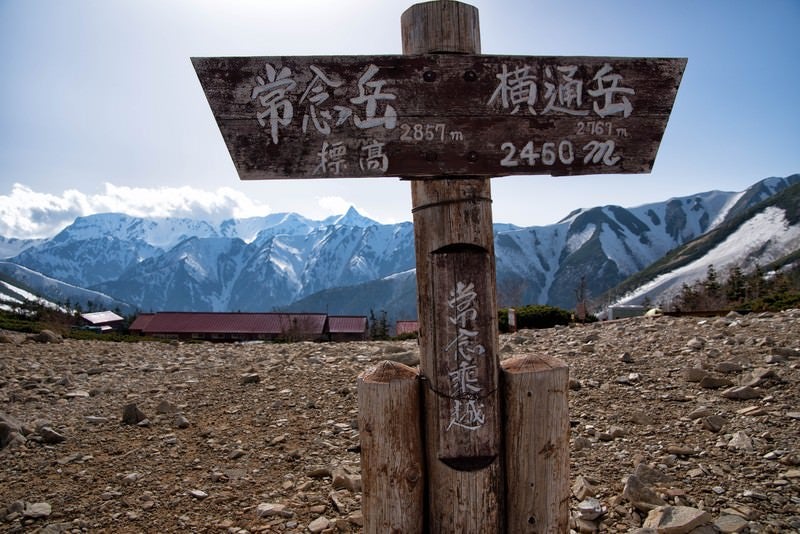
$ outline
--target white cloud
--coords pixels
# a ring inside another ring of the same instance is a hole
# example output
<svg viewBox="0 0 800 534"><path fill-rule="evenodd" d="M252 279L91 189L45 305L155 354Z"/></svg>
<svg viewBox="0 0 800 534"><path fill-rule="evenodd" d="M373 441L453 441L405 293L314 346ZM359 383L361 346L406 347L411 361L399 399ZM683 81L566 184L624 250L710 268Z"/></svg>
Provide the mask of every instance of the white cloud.
<svg viewBox="0 0 800 534"><path fill-rule="evenodd" d="M21 184L15 183L9 195L0 196L0 235L7 237L32 238L48 236L71 222L77 217L84 214L86 209L85 198L82 194L74 190L67 190L60 197L55 195L36 192Z"/></svg>
<svg viewBox="0 0 800 534"><path fill-rule="evenodd" d="M206 191L187 186L180 187L142 188L120 187L106 182L103 193L90 195L74 190L65 190L61 196L37 192L22 184L14 183L10 195L0 195L0 236L23 238L50 237L73 222L76 217L98 213L117 212L140 217L183 217L219 221L229 218L242 218L267 215L270 211L269 205L256 203L243 193L234 189L225 187L212 191Z"/></svg>
<svg viewBox="0 0 800 534"><path fill-rule="evenodd" d="M176 217L199 218L216 221L232 218L240 218L267 215L270 211L269 205L257 204L243 193L228 187L219 188L215 191L205 191L188 186L156 188L157 189L121 187L105 183L105 193L89 197L94 212L119 212L140 217Z"/></svg>

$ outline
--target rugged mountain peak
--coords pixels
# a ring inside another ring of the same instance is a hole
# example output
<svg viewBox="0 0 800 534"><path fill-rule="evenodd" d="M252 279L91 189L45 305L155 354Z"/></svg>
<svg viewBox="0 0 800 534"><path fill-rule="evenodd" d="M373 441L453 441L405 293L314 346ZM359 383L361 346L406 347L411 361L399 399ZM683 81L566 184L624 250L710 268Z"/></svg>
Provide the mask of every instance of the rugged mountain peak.
<svg viewBox="0 0 800 534"><path fill-rule="evenodd" d="M367 227L377 225L377 222L362 215L358 212L354 206L350 206L346 213L336 219L333 223L334 225L360 227Z"/></svg>

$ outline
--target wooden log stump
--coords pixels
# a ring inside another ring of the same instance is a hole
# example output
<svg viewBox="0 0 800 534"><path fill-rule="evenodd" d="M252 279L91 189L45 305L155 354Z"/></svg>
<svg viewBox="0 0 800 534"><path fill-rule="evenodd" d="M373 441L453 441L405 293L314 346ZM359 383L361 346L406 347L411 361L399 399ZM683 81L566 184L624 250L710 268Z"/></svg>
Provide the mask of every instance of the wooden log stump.
<svg viewBox="0 0 800 534"><path fill-rule="evenodd" d="M505 424L506 494L506 516L508 533L545 533L560 534L568 531L569 475L568 365L555 357L526 355L505 360L501 363Z"/></svg>
<svg viewBox="0 0 800 534"><path fill-rule="evenodd" d="M402 39L403 54L409 55L443 53L468 54L479 54L481 46L478 10L473 6L452 0L437 0L415 4L401 15Z"/></svg>
<svg viewBox="0 0 800 534"><path fill-rule="evenodd" d="M361 449L362 495L362 508L364 519L364 532L370 534L413 534L423 532L425 498L424 444L422 435L420 382L416 370L400 363L384 360L376 366L362 373L358 379L358 415Z"/></svg>

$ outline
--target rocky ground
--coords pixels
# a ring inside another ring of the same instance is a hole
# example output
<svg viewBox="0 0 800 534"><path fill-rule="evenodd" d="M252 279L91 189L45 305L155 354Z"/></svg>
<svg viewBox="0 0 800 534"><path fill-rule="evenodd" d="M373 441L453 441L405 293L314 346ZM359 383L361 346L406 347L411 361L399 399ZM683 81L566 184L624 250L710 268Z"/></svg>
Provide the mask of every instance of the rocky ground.
<svg viewBox="0 0 800 534"><path fill-rule="evenodd" d="M35 342L15 333L4 333L0 351L0 531L59 532L359 532L361 525L356 376L382 358L414 363L417 353L416 342L254 344L63 342ZM583 326L521 332L501 337L501 358L529 353L557 355L570 366L572 527L582 532L800 532L800 309L774 314L704 318L640 318Z"/></svg>

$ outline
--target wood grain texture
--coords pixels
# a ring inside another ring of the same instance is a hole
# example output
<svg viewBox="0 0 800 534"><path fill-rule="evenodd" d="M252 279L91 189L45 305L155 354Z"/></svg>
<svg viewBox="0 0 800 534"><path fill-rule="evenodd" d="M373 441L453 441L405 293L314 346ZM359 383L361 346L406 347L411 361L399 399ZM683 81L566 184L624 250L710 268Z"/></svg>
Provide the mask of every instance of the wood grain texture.
<svg viewBox="0 0 800 534"><path fill-rule="evenodd" d="M441 176L434 180L413 180L411 184L414 221L420 331L420 367L425 383L424 389L428 512L426 527L432 533L470 533L503 532L503 483L499 395L497 390L498 376L495 279L490 180L488 176L451 177L460 173L452 160L441 169ZM459 3L446 1L414 5L403 16L404 53L425 53L440 49L445 42L449 50L479 53L477 9ZM452 28L456 19L458 28L475 28L472 32ZM447 99L455 106L458 99L451 93ZM447 60L457 56L441 56Z"/></svg>
<svg viewBox="0 0 800 534"><path fill-rule="evenodd" d="M686 59L648 58L559 57L425 54L409 56L334 56L193 58L193 64L241 180L262 179L358 177L413 177L532 174L563 175L651 172L686 63ZM376 125L364 128L370 115ZM269 68L273 69L275 81L270 83ZM377 70L364 79L373 65ZM448 5L457 2L430 2ZM371 95L373 110L368 109Z"/></svg>
<svg viewBox="0 0 800 534"><path fill-rule="evenodd" d="M426 402L429 454L440 460L453 461L459 458L481 458L489 460L499 454L500 418L497 388L498 378L495 276L490 184L489 178L412 181L412 193L418 285L418 314L420 323L421 370L426 380ZM471 287L475 297L469 308L475 311L462 323L457 320L458 313L457 304L451 305L460 283ZM480 411L484 422L472 430L454 423L453 412L469 404ZM470 391L462 391L454 387L453 379L461 364L470 364L474 372ZM458 335L463 330L469 333L468 337Z"/></svg>
<svg viewBox="0 0 800 534"><path fill-rule="evenodd" d="M537 533L560 534L568 531L569 503L569 428L568 405L568 366L556 358L546 356L526 355L502 361L503 402L505 418L506 500L507 533Z"/></svg>
<svg viewBox="0 0 800 534"><path fill-rule="evenodd" d="M424 444L422 434L420 384L415 370L400 363L385 361L358 376L358 416L361 448L362 498L362 509L364 517L364 532L371 534L413 534L423 532L425 500Z"/></svg>
<svg viewBox="0 0 800 534"><path fill-rule="evenodd" d="M401 18L402 41L404 54L410 55L440 53L449 54L480 54L479 10L473 6L456 1L444 0L417 3L404 12Z"/></svg>
<svg viewBox="0 0 800 534"><path fill-rule="evenodd" d="M498 380L497 336L494 251L493 247L490 178L473 177L459 179L415 180L411 182L418 284L418 313L420 325L420 368L425 380L424 392L429 515L430 532L502 532L503 479L500 441L502 437ZM452 424L457 401L460 411L469 400L453 390L451 375L459 370L459 360L450 344L458 338L458 326L452 322L451 291L457 290L458 282L474 284L476 314L465 326L477 334L466 348L481 346L483 353L475 358L476 391L473 402L483 418L482 424L472 430Z"/></svg>

